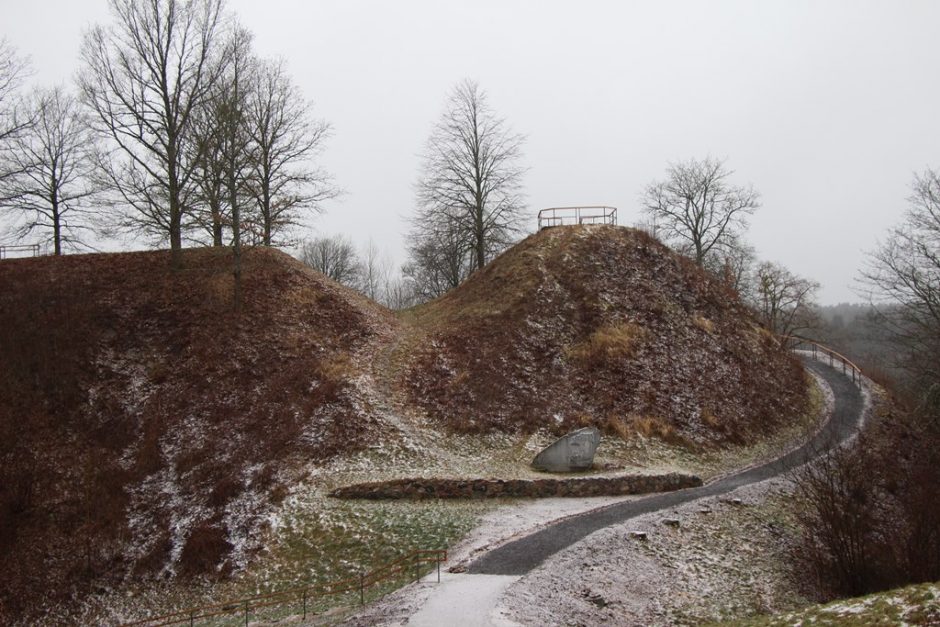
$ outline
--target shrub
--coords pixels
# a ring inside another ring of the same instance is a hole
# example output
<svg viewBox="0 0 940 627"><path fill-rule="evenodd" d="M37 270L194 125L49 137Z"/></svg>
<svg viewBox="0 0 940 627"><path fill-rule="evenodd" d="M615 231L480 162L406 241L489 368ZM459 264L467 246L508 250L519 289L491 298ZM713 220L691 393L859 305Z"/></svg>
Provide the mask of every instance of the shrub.
<svg viewBox="0 0 940 627"><path fill-rule="evenodd" d="M226 531L216 524L206 521L194 527L181 552L179 563L180 574L189 576L210 574L216 572L221 561L232 550L233 545L228 541Z"/></svg>
<svg viewBox="0 0 940 627"><path fill-rule="evenodd" d="M914 414L889 414L881 423L871 426L852 446L827 453L796 473L801 538L796 550L797 564L813 574L822 598L862 595L895 587L940 579L940 489L940 430L930 417L922 411Z"/></svg>

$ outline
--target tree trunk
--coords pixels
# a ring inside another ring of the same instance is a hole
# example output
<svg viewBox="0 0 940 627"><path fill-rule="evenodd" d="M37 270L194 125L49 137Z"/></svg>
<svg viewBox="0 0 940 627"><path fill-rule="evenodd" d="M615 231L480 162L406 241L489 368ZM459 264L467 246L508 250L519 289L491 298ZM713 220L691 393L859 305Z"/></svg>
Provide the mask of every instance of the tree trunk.
<svg viewBox="0 0 940 627"><path fill-rule="evenodd" d="M182 266L181 218L181 216L178 208L173 206L173 202L171 200L170 217L170 230L171 265L175 269L180 269Z"/></svg>
<svg viewBox="0 0 940 627"><path fill-rule="evenodd" d="M58 256L62 254L61 243L61 218L59 210L59 203L57 193L53 192L51 200L53 220L54 253L54 255Z"/></svg>
<svg viewBox="0 0 940 627"><path fill-rule="evenodd" d="M213 234L213 247L219 247L223 246L223 226L221 218L221 212L218 201L212 200L211 204L212 230Z"/></svg>
<svg viewBox="0 0 940 627"><path fill-rule="evenodd" d="M477 269L482 269L485 264L485 236L483 224L483 214L482 207L477 207L475 218L475 230L477 265Z"/></svg>
<svg viewBox="0 0 940 627"><path fill-rule="evenodd" d="M271 246L272 219L271 208L271 199L267 185L264 185L263 194L262 219L263 219L263 245L267 246Z"/></svg>
<svg viewBox="0 0 940 627"><path fill-rule="evenodd" d="M241 307L241 283L242 273L240 231L240 211L237 200L237 196L236 183L232 164L230 162L229 167L229 196L232 213L233 249L233 273L234 285L233 298L235 312L240 311Z"/></svg>
<svg viewBox="0 0 940 627"><path fill-rule="evenodd" d="M169 233L171 253L171 266L175 269L180 269L182 265L182 209L180 201L180 192L176 166L177 153L175 147L176 133L168 133L167 166L167 176L169 200Z"/></svg>

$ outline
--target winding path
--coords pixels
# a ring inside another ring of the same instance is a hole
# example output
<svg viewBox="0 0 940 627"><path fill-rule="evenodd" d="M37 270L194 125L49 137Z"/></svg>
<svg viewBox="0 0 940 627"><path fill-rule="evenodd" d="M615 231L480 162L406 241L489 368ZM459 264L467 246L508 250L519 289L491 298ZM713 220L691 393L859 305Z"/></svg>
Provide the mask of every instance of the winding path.
<svg viewBox="0 0 940 627"><path fill-rule="evenodd" d="M570 546L599 529L622 522L637 516L676 506L700 498L728 493L742 486L762 481L781 474L804 463L819 453L841 443L856 433L862 420L863 401L862 394L850 378L833 368L804 356L805 366L824 379L833 390L834 405L831 417L815 436L802 446L771 462L729 475L702 486L620 503L561 520L534 533L496 548L471 563L468 568L468 573L488 575L524 575L538 566L550 556Z"/></svg>

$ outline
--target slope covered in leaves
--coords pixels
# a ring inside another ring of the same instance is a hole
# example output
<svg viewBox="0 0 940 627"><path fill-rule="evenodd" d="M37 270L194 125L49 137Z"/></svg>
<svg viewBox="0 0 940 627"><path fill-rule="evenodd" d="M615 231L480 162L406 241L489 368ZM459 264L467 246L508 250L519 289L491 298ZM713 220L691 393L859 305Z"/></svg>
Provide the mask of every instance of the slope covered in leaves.
<svg viewBox="0 0 940 627"><path fill-rule="evenodd" d="M171 271L168 252L87 255L0 262L0 500L0 617L22 616L39 594L51 598L89 593L84 582L106 583L134 577L224 573L241 564L260 539L264 519L294 479L291 468L360 449L378 430L356 387L358 355L396 326L392 314L277 251L265 249L248 250L244 262L244 310L237 316L232 309L231 251L225 248L185 251L183 270Z"/></svg>
<svg viewBox="0 0 940 627"><path fill-rule="evenodd" d="M628 436L636 432L688 443L751 442L805 409L806 385L801 365L758 326L734 292L641 231L613 226L581 226L546 229L513 247L452 292L413 311L413 318L428 340L411 357L402 380L413 402L454 430L464 432L552 429L560 432L584 424L596 424L608 432Z"/></svg>

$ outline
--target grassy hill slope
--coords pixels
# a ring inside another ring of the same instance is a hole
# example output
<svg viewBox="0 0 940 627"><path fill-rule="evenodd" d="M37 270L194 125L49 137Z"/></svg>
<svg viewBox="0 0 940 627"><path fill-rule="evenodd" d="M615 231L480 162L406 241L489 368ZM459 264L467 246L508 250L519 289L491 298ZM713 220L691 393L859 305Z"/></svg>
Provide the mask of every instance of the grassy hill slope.
<svg viewBox="0 0 940 627"><path fill-rule="evenodd" d="M534 430L548 424L559 432L585 424L596 424L609 433L627 435L635 431L690 443L750 442L776 427L784 416L800 415L806 405L805 383L801 365L757 324L733 292L689 261L639 230L609 226L581 226L543 230L511 248L454 291L413 311L414 323L427 334L422 346L413 354L403 376L413 401L457 431Z"/></svg>
<svg viewBox="0 0 940 627"><path fill-rule="evenodd" d="M362 406L354 381L359 373L356 355L396 325L390 313L275 250L249 249L244 262L244 312L236 316L232 310L231 255L227 249L186 250L183 270L171 271L167 252L90 255L3 261L0 270L0 452L0 614L17 615L38 589L52 596L84 592L77 582L181 574L224 574L242 562L258 542L265 514L287 492L294 461L324 460L359 449L376 434L375 422Z"/></svg>

